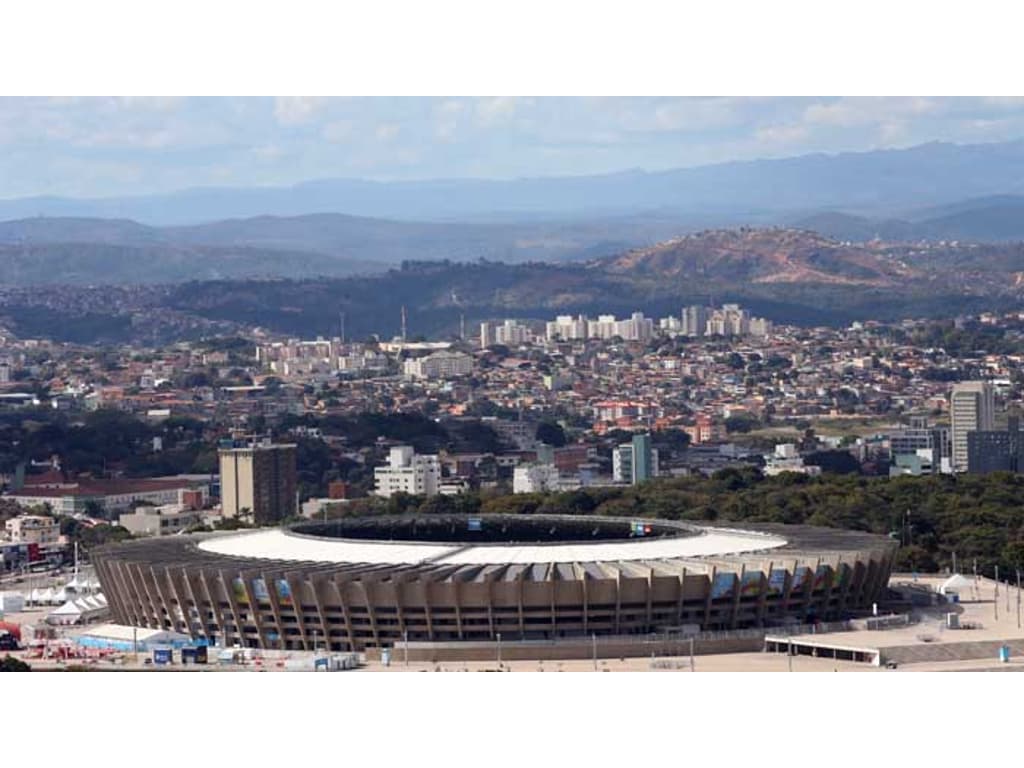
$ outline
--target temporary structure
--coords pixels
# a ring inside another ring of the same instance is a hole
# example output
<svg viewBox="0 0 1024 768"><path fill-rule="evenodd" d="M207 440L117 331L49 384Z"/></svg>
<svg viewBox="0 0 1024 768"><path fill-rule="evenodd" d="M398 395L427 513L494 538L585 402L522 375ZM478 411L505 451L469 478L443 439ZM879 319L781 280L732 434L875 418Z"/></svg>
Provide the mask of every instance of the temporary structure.
<svg viewBox="0 0 1024 768"><path fill-rule="evenodd" d="M103 624L94 626L82 631L76 638L76 643L81 647L111 650L145 652L156 646L165 647L170 646L176 648L191 644L191 638L187 635L167 630L134 627L115 624Z"/></svg>
<svg viewBox="0 0 1024 768"><path fill-rule="evenodd" d="M107 613L108 608L105 596L99 595L83 597L69 600L49 614L46 619L48 623L58 625L72 625L97 620Z"/></svg>
<svg viewBox="0 0 1024 768"><path fill-rule="evenodd" d="M954 574L940 585L938 592L944 595L957 595L971 588L972 582L967 578L959 574Z"/></svg>

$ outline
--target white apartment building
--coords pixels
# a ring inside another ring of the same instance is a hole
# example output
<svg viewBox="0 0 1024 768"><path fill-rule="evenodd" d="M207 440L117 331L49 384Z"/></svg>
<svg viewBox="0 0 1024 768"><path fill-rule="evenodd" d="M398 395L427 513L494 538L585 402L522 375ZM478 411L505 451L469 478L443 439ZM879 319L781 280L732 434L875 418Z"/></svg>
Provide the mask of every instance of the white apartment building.
<svg viewBox="0 0 1024 768"><path fill-rule="evenodd" d="M796 444L777 444L773 453L765 457L766 464L762 473L767 476L774 476L786 472L790 472L814 476L821 474L821 467L814 465L805 465Z"/></svg>
<svg viewBox="0 0 1024 768"><path fill-rule="evenodd" d="M486 322L481 323L480 342L481 349L496 344L500 344L508 346L518 346L533 342L533 335L528 326L521 324L517 320L507 319L500 324Z"/></svg>
<svg viewBox="0 0 1024 768"><path fill-rule="evenodd" d="M629 318L619 321L614 315L600 315L596 320L587 320L587 337L606 340L611 339L617 336L628 341L646 341L653 337L654 331L654 320L644 317L643 312L633 312Z"/></svg>
<svg viewBox="0 0 1024 768"><path fill-rule="evenodd" d="M139 536L161 536L174 535L182 532L192 526L201 522L201 515L199 511L176 504L151 507L141 506L136 508L134 512L121 514L119 518L119 524L134 535Z"/></svg>
<svg viewBox="0 0 1024 768"><path fill-rule="evenodd" d="M582 340L588 337L588 319L582 315L575 317L568 315L560 315L553 321L546 322L546 339L551 340Z"/></svg>
<svg viewBox="0 0 1024 768"><path fill-rule="evenodd" d="M517 494L526 493L536 493L556 491L561 489L559 470L554 465L548 464L532 463L515 466L513 477L513 493Z"/></svg>
<svg viewBox="0 0 1024 768"><path fill-rule="evenodd" d="M615 315L601 315L595 320L588 320L587 325L587 338L610 339L617 335L616 327L617 321Z"/></svg>
<svg viewBox="0 0 1024 768"><path fill-rule="evenodd" d="M388 465L375 468L375 495L386 498L400 492L415 495L434 496L439 492L441 469L437 455L417 455L411 446L397 446L390 449Z"/></svg>
<svg viewBox="0 0 1024 768"><path fill-rule="evenodd" d="M53 517L39 515L21 515L6 521L5 530L7 538L11 543L24 544L37 544L41 546L54 545L60 543L60 536L59 525Z"/></svg>
<svg viewBox="0 0 1024 768"><path fill-rule="evenodd" d="M423 357L405 361L403 371L406 376L417 379L444 379L472 374L473 358L463 353L457 352L442 351Z"/></svg>

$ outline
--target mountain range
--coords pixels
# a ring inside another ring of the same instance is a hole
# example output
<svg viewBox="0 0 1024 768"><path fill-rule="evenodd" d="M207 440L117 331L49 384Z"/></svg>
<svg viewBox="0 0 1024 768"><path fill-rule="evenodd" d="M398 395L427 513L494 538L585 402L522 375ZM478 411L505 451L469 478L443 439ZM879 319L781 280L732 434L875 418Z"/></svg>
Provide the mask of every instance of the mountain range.
<svg viewBox="0 0 1024 768"><path fill-rule="evenodd" d="M70 217L38 217L0 222L0 257L6 285L160 283L208 279L339 277L379 273L405 261L501 261L509 263L591 261L662 243L658 248L685 252L690 273L699 277L704 262L725 257L712 251L703 223L711 221L713 227L732 226L737 232L751 224L775 224L849 243L935 243L946 241L985 243L1024 241L1024 196L1000 195L919 210L910 218L872 218L836 210L805 215L756 216L736 222L729 216L714 218L656 212L590 218L452 222L390 220L329 213L287 217L267 215L184 226L155 227L131 220ZM763 276L772 280L834 282L855 265L841 265L838 274L808 263L801 276ZM817 243L816 260L824 259L836 246ZM733 266L744 275L741 255L732 255ZM807 242L789 241L777 244L783 251Z"/></svg>
<svg viewBox="0 0 1024 768"><path fill-rule="evenodd" d="M728 223L759 223L756 217L837 210L860 216L905 218L907 212L978 197L1024 194L1024 141L968 145L933 142L909 148L733 162L654 172L636 170L602 175L501 180L451 179L388 182L353 179L330 179L310 181L286 187L188 189L170 193L96 199L79 199L48 196L0 200L0 220L39 216L130 219L152 225L182 225L259 216L293 217L316 213L345 213L353 216L421 221L458 220L522 220L526 218L591 218L656 211L707 219L701 226L717 226ZM721 222L721 218L738 216L748 221Z"/></svg>

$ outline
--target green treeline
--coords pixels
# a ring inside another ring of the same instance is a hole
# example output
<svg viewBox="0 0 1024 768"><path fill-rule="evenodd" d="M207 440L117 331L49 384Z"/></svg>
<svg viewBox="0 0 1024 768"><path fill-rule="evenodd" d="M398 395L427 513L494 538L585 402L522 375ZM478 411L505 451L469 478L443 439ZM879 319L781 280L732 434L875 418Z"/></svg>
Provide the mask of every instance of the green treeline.
<svg viewBox="0 0 1024 768"><path fill-rule="evenodd" d="M1024 567L1024 476L1008 474L884 478L826 475L815 478L790 473L767 479L753 468L722 470L710 478L698 477L663 479L628 488L596 488L553 494L489 495L485 492L426 499L401 495L387 500L367 499L348 505L344 514L434 514L441 513L582 514L673 519L712 522L767 522L816 525L887 534L901 541L897 568L930 572L950 566L955 551L960 569L969 572L976 558L979 570L990 575L997 564L1005 575Z"/></svg>

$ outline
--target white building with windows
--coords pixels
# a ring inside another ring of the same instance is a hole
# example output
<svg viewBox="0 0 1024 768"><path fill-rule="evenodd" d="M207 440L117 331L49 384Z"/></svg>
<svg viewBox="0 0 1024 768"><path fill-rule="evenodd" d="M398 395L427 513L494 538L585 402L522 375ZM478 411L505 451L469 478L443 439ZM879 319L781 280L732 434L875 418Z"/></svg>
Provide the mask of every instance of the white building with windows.
<svg viewBox="0 0 1024 768"><path fill-rule="evenodd" d="M440 351L430 355L405 361L403 369L406 376L417 379L445 379L472 374L473 364L473 358L461 352Z"/></svg>
<svg viewBox="0 0 1024 768"><path fill-rule="evenodd" d="M497 344L514 347L533 342L533 335L529 327L513 319L507 319L501 324L486 322L481 323L480 342L481 349L492 345Z"/></svg>
<svg viewBox="0 0 1024 768"><path fill-rule="evenodd" d="M5 525L6 537L11 543L24 544L36 544L42 546L56 545L62 542L58 523L54 518L43 515L20 515L6 521Z"/></svg>
<svg viewBox="0 0 1024 768"><path fill-rule="evenodd" d="M375 495L386 498L400 492L415 495L433 496L439 493L441 471L438 455L417 455L411 446L397 446L390 449L388 465L375 468Z"/></svg>
<svg viewBox="0 0 1024 768"><path fill-rule="evenodd" d="M520 465L515 467L513 477L513 494L550 492L561 490L560 476L558 470L554 465L548 464L533 463Z"/></svg>
<svg viewBox="0 0 1024 768"><path fill-rule="evenodd" d="M579 340L586 339L588 334L588 319L582 315L575 317L568 315L557 316L555 320L546 323L546 336L548 340Z"/></svg>

